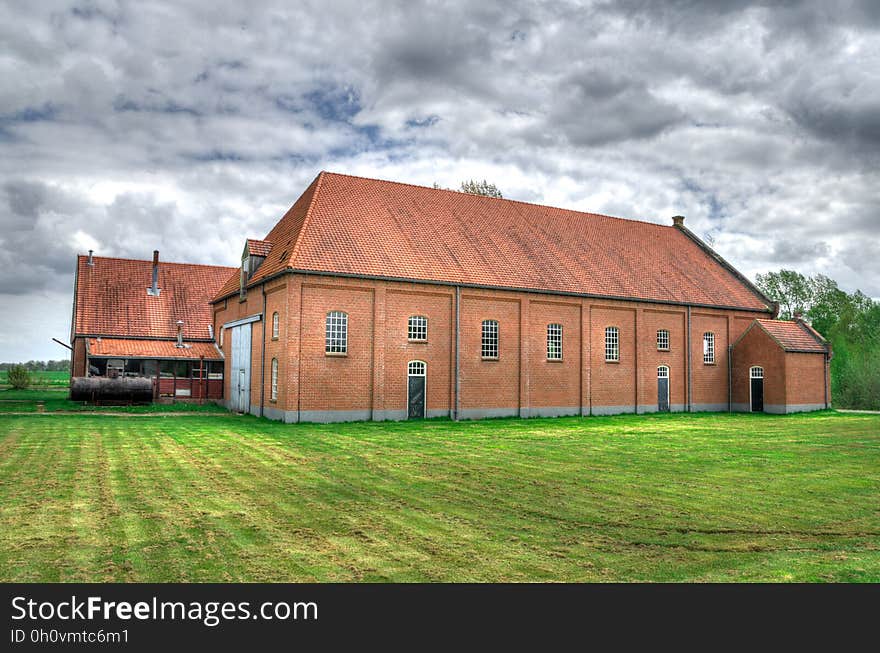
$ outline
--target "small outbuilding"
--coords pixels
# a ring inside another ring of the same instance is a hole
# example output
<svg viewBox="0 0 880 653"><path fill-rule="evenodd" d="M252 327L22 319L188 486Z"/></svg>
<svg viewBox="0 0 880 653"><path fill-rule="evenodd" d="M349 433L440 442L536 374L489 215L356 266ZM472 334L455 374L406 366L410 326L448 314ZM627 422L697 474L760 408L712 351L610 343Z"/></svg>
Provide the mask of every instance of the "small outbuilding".
<svg viewBox="0 0 880 653"><path fill-rule="evenodd" d="M829 363L831 358L830 344L805 321L798 317L794 321L756 319L731 346L731 407L733 411L746 412L789 413L815 410L830 407ZM816 378L823 378L823 384L815 384Z"/></svg>

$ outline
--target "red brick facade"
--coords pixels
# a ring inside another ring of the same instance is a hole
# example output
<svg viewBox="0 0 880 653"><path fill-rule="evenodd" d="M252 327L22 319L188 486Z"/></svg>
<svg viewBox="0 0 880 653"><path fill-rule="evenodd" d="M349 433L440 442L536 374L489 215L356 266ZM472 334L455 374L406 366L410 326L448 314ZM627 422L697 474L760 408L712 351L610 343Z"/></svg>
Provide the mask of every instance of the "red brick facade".
<svg viewBox="0 0 880 653"><path fill-rule="evenodd" d="M247 239L239 269L167 263L114 259L78 257L73 331L73 375L87 374L87 360L110 366L109 354L125 360L123 373L179 377L176 352L206 361L215 343L223 353L223 400L230 408L286 421L381 420L416 416L468 418L509 415L538 416L751 409L750 367L760 365L767 373L760 392L768 411L784 412L828 405L827 347L821 337L802 323L775 321L775 304L675 218L669 226L390 182L322 172L263 240ZM346 329L345 352L328 350L328 313L339 313L336 327ZM410 338L407 326L412 316L427 320L427 338ZM483 352L484 322L493 339L497 325L497 356ZM206 368L189 368L193 382L204 378ZM212 365L207 377L220 385L220 375Z"/></svg>
<svg viewBox="0 0 880 653"><path fill-rule="evenodd" d="M731 367L732 385L732 410L752 411L751 377L750 370L754 367L760 367L763 375L763 412L786 413L820 409L829 407L831 402L829 369L830 351L810 334L810 329L793 322L779 322L774 324L774 331L785 326L797 337L796 341L781 340L761 326L761 322L753 322L734 348L733 363Z"/></svg>
<svg viewBox="0 0 880 653"><path fill-rule="evenodd" d="M728 410L737 400L728 393L728 346L742 335L760 313L722 309L690 308L680 306L521 292L387 281L291 273L266 282L265 311L262 285L250 289L243 303L236 294L215 304L214 329L220 335L223 325L250 316L265 316L246 327L252 329L250 411L283 420L403 419L407 409L407 363L417 360L427 363L427 416L458 416L464 418L507 415L601 414L657 411L657 367L668 366L671 410ZM325 319L330 310L348 314L347 354L343 356L325 354ZM499 359L485 361L481 355L481 322L487 319L499 321ZM547 324L563 325L563 353L561 362L547 359ZM428 317L428 334L426 342L408 341L407 318L416 315ZM611 325L619 329L619 361L605 361L605 329ZM703 333L714 334L715 363L703 363ZM224 334L221 347L227 360L226 397L230 397L230 339ZM271 400L271 359L278 361L278 398ZM657 350L657 329L669 331L669 351ZM816 376L811 372L806 378L803 403L809 403ZM459 295L458 391L456 395L456 308ZM272 315L279 313L279 339L271 338ZM766 366L773 367L776 353L767 349ZM688 320L690 324L690 362L688 356ZM734 371L735 394L740 372Z"/></svg>

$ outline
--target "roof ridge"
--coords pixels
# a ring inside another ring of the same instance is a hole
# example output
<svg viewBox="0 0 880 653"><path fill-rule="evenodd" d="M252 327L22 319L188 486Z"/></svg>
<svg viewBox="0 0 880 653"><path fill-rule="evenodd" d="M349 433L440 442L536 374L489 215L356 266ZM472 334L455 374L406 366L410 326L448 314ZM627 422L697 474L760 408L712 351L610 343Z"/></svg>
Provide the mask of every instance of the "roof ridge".
<svg viewBox="0 0 880 653"><path fill-rule="evenodd" d="M310 199L303 218L303 222L298 232L292 249L287 259L287 268L292 267L295 260L308 225L312 210L316 202L322 183L324 176L331 173L327 173L321 170L314 181L312 182L315 186Z"/></svg>
<svg viewBox="0 0 880 653"><path fill-rule="evenodd" d="M184 262L180 261L169 261L161 260L160 264L170 265L191 266L218 268L232 270L237 268L228 266L209 264ZM95 259L144 263L152 264L152 260L148 259L137 259L121 257L95 256L93 254L92 258ZM81 254L77 254L77 259L89 259L88 255Z"/></svg>
<svg viewBox="0 0 880 653"><path fill-rule="evenodd" d="M320 175L335 176L409 187L437 191L481 198L490 200L506 202L582 215L643 224L673 229L674 225L668 225L650 221L645 219L622 217L588 211L583 211L551 205L508 198L499 198L476 194L452 189L428 186L405 182L367 177L329 171L321 171Z"/></svg>

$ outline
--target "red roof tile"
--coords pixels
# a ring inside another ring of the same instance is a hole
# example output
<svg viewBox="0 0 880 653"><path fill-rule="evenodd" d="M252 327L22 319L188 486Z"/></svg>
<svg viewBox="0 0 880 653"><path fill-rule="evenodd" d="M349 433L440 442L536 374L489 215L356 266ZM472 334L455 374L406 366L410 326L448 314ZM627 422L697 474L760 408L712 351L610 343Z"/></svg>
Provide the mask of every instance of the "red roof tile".
<svg viewBox="0 0 880 653"><path fill-rule="evenodd" d="M164 340L153 340L106 338L89 338L87 342L89 356L102 356L127 358L180 359L198 359L203 356L206 360L222 360L223 357L213 343L205 342L197 342L185 343L185 348L177 348L176 341Z"/></svg>
<svg viewBox="0 0 880 653"><path fill-rule="evenodd" d="M273 244L267 241L251 239L247 239L248 254L251 255L265 257L269 255Z"/></svg>
<svg viewBox="0 0 880 653"><path fill-rule="evenodd" d="M105 335L109 336L177 338L177 320L184 320L183 332L185 338L207 339L211 337L208 328L212 323L212 309L209 301L234 269L227 267L160 262L158 274L159 297L146 294L152 280L152 261L94 257L94 265L88 265L88 256L78 256L74 312L73 335Z"/></svg>
<svg viewBox="0 0 880 653"><path fill-rule="evenodd" d="M758 319L757 322L781 345L784 350L789 351L815 352L820 353L826 352L826 345L819 340L823 337L806 325L796 321Z"/></svg>
<svg viewBox="0 0 880 653"><path fill-rule="evenodd" d="M412 185L322 172L264 239L273 244L272 253L255 273L249 285L286 269L497 287L733 307L769 312L768 304L750 287L678 228L650 223ZM239 275L232 274L217 295L218 299L238 291Z"/></svg>

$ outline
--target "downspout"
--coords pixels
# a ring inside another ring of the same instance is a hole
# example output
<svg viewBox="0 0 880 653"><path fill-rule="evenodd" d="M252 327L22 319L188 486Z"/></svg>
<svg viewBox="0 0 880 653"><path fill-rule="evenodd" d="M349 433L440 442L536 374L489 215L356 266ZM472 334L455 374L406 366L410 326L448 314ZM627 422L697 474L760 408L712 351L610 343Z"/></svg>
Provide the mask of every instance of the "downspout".
<svg viewBox="0 0 880 653"><path fill-rule="evenodd" d="M264 401L265 379L265 363L267 322L266 317L267 296L265 289L265 284L261 284L263 302L262 317L262 335L261 358L261 372L260 395L260 417L264 417Z"/></svg>
<svg viewBox="0 0 880 653"><path fill-rule="evenodd" d="M456 286L455 301L455 372L454 421L460 420L460 306L461 290L460 286Z"/></svg>
<svg viewBox="0 0 880 653"><path fill-rule="evenodd" d="M687 408L688 412L692 412L692 380L691 357L691 308L689 304L687 307L687 341L686 354L687 376Z"/></svg>
<svg viewBox="0 0 880 653"><path fill-rule="evenodd" d="M830 408L829 396L828 387L828 379L830 372L830 357L827 351L824 355L825 366L823 372L823 385L824 389L825 409Z"/></svg>
<svg viewBox="0 0 880 653"><path fill-rule="evenodd" d="M732 365L733 345L729 345L728 350L728 413L732 412Z"/></svg>

